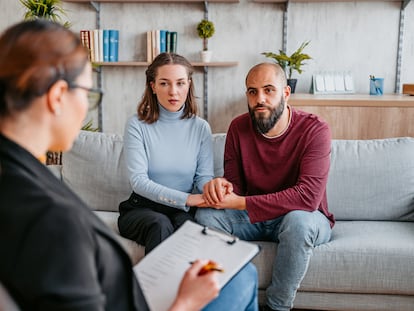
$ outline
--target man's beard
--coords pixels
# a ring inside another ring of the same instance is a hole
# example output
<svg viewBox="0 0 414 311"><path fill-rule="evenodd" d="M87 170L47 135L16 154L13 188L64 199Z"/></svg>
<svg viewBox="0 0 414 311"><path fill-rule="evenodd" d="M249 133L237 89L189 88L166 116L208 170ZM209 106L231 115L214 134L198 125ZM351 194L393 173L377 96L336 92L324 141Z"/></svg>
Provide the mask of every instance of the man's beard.
<svg viewBox="0 0 414 311"><path fill-rule="evenodd" d="M260 133L265 134L269 132L275 125L282 115L284 110L285 105L285 101L283 97L282 97L280 101L278 106L274 108L269 107L268 105L260 104L256 105L253 109L248 106L249 111L253 124L257 129ZM264 107L270 111L270 113L269 117L260 116L256 117L255 112L255 108L259 108L257 107Z"/></svg>

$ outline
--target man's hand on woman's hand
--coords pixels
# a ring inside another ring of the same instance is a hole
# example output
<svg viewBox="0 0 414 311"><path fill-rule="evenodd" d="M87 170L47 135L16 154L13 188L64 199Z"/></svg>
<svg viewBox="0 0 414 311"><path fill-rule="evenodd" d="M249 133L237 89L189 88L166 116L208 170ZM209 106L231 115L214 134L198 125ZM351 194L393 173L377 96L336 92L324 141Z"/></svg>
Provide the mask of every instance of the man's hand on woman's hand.
<svg viewBox="0 0 414 311"><path fill-rule="evenodd" d="M207 205L214 206L222 202L225 196L232 193L233 191L233 187L231 183L224 178L215 178L209 182L204 185L203 190L203 197L207 204Z"/></svg>

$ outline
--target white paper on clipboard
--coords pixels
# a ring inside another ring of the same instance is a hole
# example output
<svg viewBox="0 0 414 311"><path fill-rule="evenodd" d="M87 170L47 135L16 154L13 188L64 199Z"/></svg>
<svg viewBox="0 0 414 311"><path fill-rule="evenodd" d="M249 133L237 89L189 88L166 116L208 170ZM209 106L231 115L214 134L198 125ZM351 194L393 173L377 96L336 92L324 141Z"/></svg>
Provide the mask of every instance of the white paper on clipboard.
<svg viewBox="0 0 414 311"><path fill-rule="evenodd" d="M199 259L208 259L218 263L224 269L224 273L220 273L218 277L221 288L256 255L260 250L259 246L253 243L240 240L233 236L214 230L204 227L191 221L187 221L173 234L154 249L147 255L134 267L134 271L146 299L147 303L151 310L164 311L170 307L176 296L178 288L185 271L190 267L189 262Z"/></svg>

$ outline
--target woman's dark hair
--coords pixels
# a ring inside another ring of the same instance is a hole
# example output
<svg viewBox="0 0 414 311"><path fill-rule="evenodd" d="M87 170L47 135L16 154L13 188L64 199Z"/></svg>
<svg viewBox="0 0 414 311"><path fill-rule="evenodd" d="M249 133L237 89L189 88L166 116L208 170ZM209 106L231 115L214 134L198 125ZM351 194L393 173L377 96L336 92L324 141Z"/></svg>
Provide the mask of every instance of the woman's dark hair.
<svg viewBox="0 0 414 311"><path fill-rule="evenodd" d="M194 71L192 66L184 57L174 53L161 53L155 58L146 71L146 88L141 101L137 107L138 118L150 124L156 122L159 116L159 108L156 94L154 94L150 83L154 82L158 73L158 68L165 65L181 65L186 69L189 80L192 80L192 75ZM193 82L191 81L188 94L184 106L184 110L182 118L190 118L197 114L197 107Z"/></svg>
<svg viewBox="0 0 414 311"><path fill-rule="evenodd" d="M34 99L47 93L51 86L59 80L64 80L71 84L82 72L88 60L87 52L80 42L79 36L57 23L39 19L32 21L21 22L7 29L0 37L0 117L8 116L14 112L23 110L29 106Z"/></svg>

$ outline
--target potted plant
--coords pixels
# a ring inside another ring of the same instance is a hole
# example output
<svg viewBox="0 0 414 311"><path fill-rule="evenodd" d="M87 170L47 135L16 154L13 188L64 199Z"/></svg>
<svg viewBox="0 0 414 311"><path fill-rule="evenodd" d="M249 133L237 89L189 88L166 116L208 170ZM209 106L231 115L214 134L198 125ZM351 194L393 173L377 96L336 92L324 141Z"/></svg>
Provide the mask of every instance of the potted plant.
<svg viewBox="0 0 414 311"><path fill-rule="evenodd" d="M61 22L61 15L67 15L61 6L62 4L61 0L19 0L26 9L27 10L24 16L24 20L33 20L38 18L42 18L56 22ZM66 21L63 25L68 28L70 27L70 23Z"/></svg>
<svg viewBox="0 0 414 311"><path fill-rule="evenodd" d="M274 59L285 71L287 75L288 84L291 88L291 92L294 94L297 81L297 79L292 79L293 71L297 71L300 74L304 71L300 68L307 63L303 62L312 58L309 55L302 52L305 48L311 41L307 41L302 43L298 49L292 54L289 56L283 51L279 49L279 55L271 52L264 52L261 54L266 56L266 57Z"/></svg>
<svg viewBox="0 0 414 311"><path fill-rule="evenodd" d="M198 22L197 28L197 32L199 37L203 39L203 49L201 52L201 57L203 62L208 62L210 61L212 56L212 52L208 50L208 39L212 37L214 35L215 31L214 23L213 22L206 19L202 19L199 24Z"/></svg>

